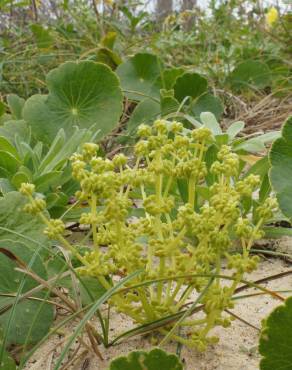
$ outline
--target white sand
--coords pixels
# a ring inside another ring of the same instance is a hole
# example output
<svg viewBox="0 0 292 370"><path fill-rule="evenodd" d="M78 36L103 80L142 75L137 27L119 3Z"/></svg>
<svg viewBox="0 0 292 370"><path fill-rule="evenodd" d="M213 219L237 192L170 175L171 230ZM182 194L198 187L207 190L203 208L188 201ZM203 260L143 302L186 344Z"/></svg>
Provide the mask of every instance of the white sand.
<svg viewBox="0 0 292 370"><path fill-rule="evenodd" d="M220 337L220 341L217 345L209 347L207 351L203 354L199 353L195 350L183 347L181 353L181 358L185 365L185 370L255 370L259 368L260 357L257 351L258 339L259 332L236 319L230 328L226 329L219 327L213 330ZM139 337L134 337L123 343L106 350L99 346L104 358L104 362L91 354L88 354L78 359L66 369L75 370L106 370L111 359L119 355L123 355L132 350L139 349L146 349L152 347L147 338ZM281 304L280 301L265 295L239 300L232 311L255 326L260 327L262 319L266 317L274 307ZM59 344L63 336L54 336L37 351L31 360L27 365L25 370L49 370L53 369L55 360L58 356L62 347ZM272 258L274 259L263 259L259 266L259 269L248 277L248 280L256 280L260 278L286 271L291 268L291 263ZM126 316L113 313L111 317L111 335L113 336L126 330L132 327L132 323ZM263 285L273 290L287 290L292 289L292 275L280 279L272 281ZM163 348L170 352L176 352L176 343L169 343ZM284 247L285 251L292 250L291 238L288 243ZM67 335L71 333L75 326L73 325L64 329ZM255 289L249 289L239 294L244 294L255 291Z"/></svg>

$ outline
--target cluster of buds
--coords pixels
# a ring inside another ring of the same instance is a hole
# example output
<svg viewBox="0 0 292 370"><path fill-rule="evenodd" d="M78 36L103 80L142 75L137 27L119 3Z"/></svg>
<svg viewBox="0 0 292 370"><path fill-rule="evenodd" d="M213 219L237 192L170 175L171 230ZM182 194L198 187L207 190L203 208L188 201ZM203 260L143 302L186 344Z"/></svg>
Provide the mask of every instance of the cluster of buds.
<svg viewBox="0 0 292 370"><path fill-rule="evenodd" d="M212 275L217 276L202 300L205 318L198 321L198 325L187 325L187 321L181 324L189 331L187 339L181 337L181 341L202 350L209 344L218 340L208 334L215 325L229 326L230 318L222 315L226 309L232 307L232 295L244 274L256 268L258 258L249 256L249 250L254 240L263 236L262 225L271 217L276 207L275 199L269 198L258 207L251 197L258 189L260 181L259 176L251 175L241 178L239 156L227 145L219 146L208 128L202 127L187 131L180 122L157 120L152 126L141 125L138 130L139 140L135 146L136 164L130 168L126 155L118 154L111 159L98 156L98 145L85 143L81 152L73 155L71 159L73 176L81 185L75 197L88 204L88 212L81 214L80 223L88 225L93 244L82 257L83 266L77 268L80 274L95 276L105 283L107 276L125 276L142 268L144 272L131 281L131 286L149 280L155 280L160 282L114 295L110 302L119 311L125 313L138 323L143 324L179 311L194 291L201 292ZM45 233L52 239L64 233L65 225L61 220L50 220ZM42 209L40 200L33 197L34 187L24 183L20 191L30 198L29 207ZM222 258L227 259L232 282L229 287L222 283L220 277ZM219 147L217 157L211 164L207 150L211 145ZM243 254L233 254L235 236L242 244ZM139 218L132 218L133 203L138 204ZM250 198L250 211L245 211L241 201ZM181 295L182 286L187 286L185 292ZM209 187L206 179L209 175ZM210 186L210 177L214 180Z"/></svg>
<svg viewBox="0 0 292 370"><path fill-rule="evenodd" d="M57 239L59 235L63 235L63 234L65 230L65 225L62 220L58 219L53 219L48 222L48 225L44 232L50 239Z"/></svg>

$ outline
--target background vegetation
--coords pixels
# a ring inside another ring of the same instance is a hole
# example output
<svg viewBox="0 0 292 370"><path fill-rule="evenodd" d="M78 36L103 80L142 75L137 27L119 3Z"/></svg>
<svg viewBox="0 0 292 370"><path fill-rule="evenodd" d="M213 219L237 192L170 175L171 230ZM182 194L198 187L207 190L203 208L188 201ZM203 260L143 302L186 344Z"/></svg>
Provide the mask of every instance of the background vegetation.
<svg viewBox="0 0 292 370"><path fill-rule="evenodd" d="M238 158L238 173L231 175L243 186L245 179L256 177L258 191L239 202L242 213L255 224L259 221L255 209L264 212L269 205L271 211L260 224L266 237L291 234L292 205L291 182L292 22L288 3L274 4L254 0L209 1L206 5L194 0L174 1L170 0L157 1L112 0L0 0L0 369L21 369L48 336L61 331L68 322L79 319L74 335L64 338L64 347L55 364L55 370L69 366L71 359L66 355L77 337L80 345L73 358L82 347L100 357L99 346L109 347L133 335L144 334L150 331L166 335L167 340L188 316L203 309L202 301L207 297L214 279L212 262L198 299L186 305L186 308L143 323L115 338L109 338L110 303L107 314L101 314L101 306L135 284L148 294L157 284L158 290L167 283L155 280L144 284L140 269L130 274L121 274L119 282L103 277L103 285L96 276L82 276L79 273L85 251L91 250L92 230L96 230L95 218L85 238L80 220L92 212L102 215L104 205L91 199L77 199L78 181L71 176L72 168L69 158L83 147L90 151L93 147L83 146L87 141L100 144L89 154L101 156L105 170L113 158L113 163L125 158L116 156L117 152L128 156L128 165L134 168L133 153L139 124L146 124L146 128L158 118L182 121L182 136L191 136L191 130L202 126L209 129L212 140L206 141L206 153L198 156L205 166L196 194L189 195L194 183L189 178L169 184L168 191L175 199L175 210L181 205L196 202L197 208L211 201L210 188L218 180L211 170L219 152L226 144L230 147L230 159ZM122 368L130 360L135 367L142 357L150 370L153 358L178 370L183 366L176 357L155 349L148 353L134 352L113 362L110 369ZM291 320L291 301L274 313L263 330L274 338L272 345L263 333L260 349L266 359L261 366L274 366L269 347L280 341L272 328L277 327L277 312ZM140 205L147 193L151 197L156 191L151 184L130 195L129 217L145 218L145 210ZM41 208L45 222L57 219L55 232L61 228L66 238L59 231L51 241L44 234L44 224L35 215ZM32 205L26 207L33 215L22 212L26 202L18 191L22 183L34 183ZM281 300L285 298L258 285L262 282L242 282L239 291L254 285L262 294L269 294ZM270 196L276 193L281 210L272 215L275 203L270 203ZM82 234L82 242L67 243L75 231ZM66 316L56 325L56 310L63 309ZM165 213L170 225L177 215L173 210ZM90 321L94 317L99 322L100 333ZM90 156L82 150L86 162ZM263 280L279 278L273 275ZM166 222L158 215L158 222ZM135 302L135 294L128 294ZM181 307L184 308L184 298L182 296ZM187 286L188 295L193 287ZM86 333L85 343L81 334ZM46 200L46 211L44 211L44 199Z"/></svg>

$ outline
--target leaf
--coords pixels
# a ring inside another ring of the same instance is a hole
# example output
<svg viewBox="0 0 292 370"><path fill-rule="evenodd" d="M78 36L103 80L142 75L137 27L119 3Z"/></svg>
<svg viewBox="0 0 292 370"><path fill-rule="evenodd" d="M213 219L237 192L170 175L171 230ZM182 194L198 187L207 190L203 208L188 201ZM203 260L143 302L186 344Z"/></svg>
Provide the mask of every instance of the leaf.
<svg viewBox="0 0 292 370"><path fill-rule="evenodd" d="M161 89L160 91L160 95L161 115L164 116L165 116L171 113L178 111L179 107L179 102L173 97L174 91L172 90L167 90Z"/></svg>
<svg viewBox="0 0 292 370"><path fill-rule="evenodd" d="M107 65L112 69L116 69L116 67L122 63L122 60L119 55L109 48L103 47L98 50L97 53L96 61L103 63Z"/></svg>
<svg viewBox="0 0 292 370"><path fill-rule="evenodd" d="M218 147L214 144L213 144L211 145L210 145L206 152L205 156L206 166L207 164L208 173L206 177L206 181L208 186L211 186L215 181L217 176L215 174L210 171L212 165L217 159L218 151L219 151Z"/></svg>
<svg viewBox="0 0 292 370"><path fill-rule="evenodd" d="M157 56L151 54L143 53L139 53L134 56L123 63L119 65L116 71L120 79L122 88L125 92L125 95L130 99L139 101L143 100L148 96L155 97L159 97L159 92L160 86L155 83L160 75L160 62ZM135 94L134 92L138 92L140 94Z"/></svg>
<svg viewBox="0 0 292 370"><path fill-rule="evenodd" d="M53 36L50 34L49 30L46 29L39 24L32 24L30 27L35 37L37 45L40 48L48 48L52 46L53 46L54 40Z"/></svg>
<svg viewBox="0 0 292 370"><path fill-rule="evenodd" d="M276 193L280 208L284 215L291 219L292 219L292 148L292 115L287 120L283 126L282 131L282 136L276 140L273 144L269 154L269 158L271 163L270 178L271 184L273 189Z"/></svg>
<svg viewBox="0 0 292 370"><path fill-rule="evenodd" d="M30 142L30 131L25 121L23 120L18 120L12 121L14 120L10 120L4 123L4 125L0 127L0 135L4 137L9 141L14 144L16 136L20 137L23 141L28 142Z"/></svg>
<svg viewBox="0 0 292 370"><path fill-rule="evenodd" d="M8 152L1 150L0 151L0 167L4 169L8 172L12 174L16 172L20 164L16 157Z"/></svg>
<svg viewBox="0 0 292 370"><path fill-rule="evenodd" d="M192 113L196 119L199 119L201 113L204 112L210 112L214 114L217 120L219 120L223 113L224 109L220 99L209 93L205 93L192 102L190 109Z"/></svg>
<svg viewBox="0 0 292 370"><path fill-rule="evenodd" d="M9 329L7 344L20 345L25 343L28 334L28 343L36 343L48 332L53 321L53 307L49 304L43 304L42 301L29 299L18 302L14 316ZM0 253L0 322L1 326L5 331L7 328L7 323L11 308L14 298L5 296L6 293L16 295L23 273L16 271L14 267L19 267L17 262L8 257L6 254ZM33 252L27 247L15 243L9 246L9 251L12 256L27 264L31 259ZM42 278L47 279L46 271L39 256L38 255L30 269ZM27 277L21 293L22 294L38 285L36 281L30 277ZM43 292L36 295L35 297L40 298L44 297L45 293Z"/></svg>
<svg viewBox="0 0 292 370"><path fill-rule="evenodd" d="M76 280L80 290L81 303L85 306L95 301L101 297L107 290L102 286L97 278L89 276L81 276ZM59 258L54 258L48 262L47 270L48 268L49 277L53 277L57 275L62 271L67 271L68 269L64 260L62 260ZM69 295L73 298L75 297L72 284L72 280L71 276L67 276L59 280L56 283L57 286L60 286L68 289Z"/></svg>
<svg viewBox="0 0 292 370"><path fill-rule="evenodd" d="M0 188L1 196L5 195L7 193L15 190L15 189L7 178L0 178ZM1 170L0 168L0 172L1 174Z"/></svg>
<svg viewBox="0 0 292 370"><path fill-rule="evenodd" d="M260 141L264 144L271 143L277 139L281 136L281 133L278 131L273 131L257 136L256 139Z"/></svg>
<svg viewBox="0 0 292 370"><path fill-rule="evenodd" d="M101 41L101 45L104 47L111 49L113 49L117 36L117 33L112 31L108 31L103 37Z"/></svg>
<svg viewBox="0 0 292 370"><path fill-rule="evenodd" d="M203 123L205 127L209 128L212 132L214 136L223 134L220 126L214 114L210 112L202 112L200 115L200 119L202 123Z"/></svg>
<svg viewBox="0 0 292 370"><path fill-rule="evenodd" d="M199 74L187 72L177 78L174 87L174 95L176 99L180 102L182 102L183 101L185 97L189 96L194 99L198 97L207 91L207 86L208 84L206 79L200 75Z"/></svg>
<svg viewBox="0 0 292 370"><path fill-rule="evenodd" d="M256 137L255 137L242 142L238 144L234 145L234 150L244 150L248 152L255 153L261 152L265 150L265 146L263 142L259 139Z"/></svg>
<svg viewBox="0 0 292 370"><path fill-rule="evenodd" d="M21 120L22 118L22 111L25 101L24 99L15 94L9 94L7 97L7 102L9 106L10 110L12 114L12 118L16 120Z"/></svg>
<svg viewBox="0 0 292 370"><path fill-rule="evenodd" d="M14 188L13 190L15 190L19 189L22 183L26 183L30 182L30 178L27 175L27 173L21 171L17 171L11 179L10 181Z"/></svg>
<svg viewBox="0 0 292 370"><path fill-rule="evenodd" d="M79 130L81 129L76 128L74 133L70 137L66 136L62 129L59 131L50 147L49 151L46 155L42 160L38 169L38 171L42 174L56 170L60 170L70 157L83 143L93 141L95 140L95 135L89 130L85 129Z"/></svg>
<svg viewBox="0 0 292 370"><path fill-rule="evenodd" d="M127 131L132 133L133 132L137 129L139 125L143 123L147 124L151 123L157 118L161 111L160 104L150 99L146 99L138 103L138 104L135 108L127 124Z"/></svg>
<svg viewBox="0 0 292 370"><path fill-rule="evenodd" d="M249 60L241 63L232 71L228 78L230 82L232 87L235 91L248 89L251 87L259 89L263 89L271 84L271 72L268 66L264 63L257 61Z"/></svg>
<svg viewBox="0 0 292 370"><path fill-rule="evenodd" d="M259 343L259 351L263 358L260 363L260 370L270 370L283 369L290 370L292 366L292 297L286 298L285 304L276 308L263 323L263 326Z"/></svg>
<svg viewBox="0 0 292 370"><path fill-rule="evenodd" d="M0 246L6 247L15 242L25 245L32 249L35 249L37 244L40 243L45 246L49 244L47 237L43 234L44 228L43 223L36 217L26 213L22 209L27 202L26 198L17 192L10 192L0 199Z"/></svg>
<svg viewBox="0 0 292 370"><path fill-rule="evenodd" d="M237 121L233 123L228 127L228 128L226 132L228 135L231 141L244 129L245 123L242 121Z"/></svg>
<svg viewBox="0 0 292 370"><path fill-rule="evenodd" d="M18 153L14 146L4 137L2 136L0 136L0 150L3 151L7 152L13 156L19 161L20 161L20 158Z"/></svg>
<svg viewBox="0 0 292 370"><path fill-rule="evenodd" d="M178 77L182 75L185 72L184 69L180 68L170 68L172 69L167 69L163 71L162 77L163 81L163 86L165 90L169 90L172 89Z"/></svg>
<svg viewBox="0 0 292 370"><path fill-rule="evenodd" d="M187 203L188 201L188 184L186 180L178 178L177 181L177 185L179 192L180 195L184 203Z"/></svg>
<svg viewBox="0 0 292 370"><path fill-rule="evenodd" d="M124 356L117 358L111 362L109 370L155 370L159 369L176 370L183 370L183 366L178 357L173 354L169 354L161 349L155 348L149 352L141 351L133 351L126 357Z"/></svg>
<svg viewBox="0 0 292 370"><path fill-rule="evenodd" d="M16 370L16 365L14 361L10 355L9 354L9 353L4 350L2 361L0 364L0 369L3 370ZM0 328L0 349L2 346L2 328Z"/></svg>
<svg viewBox="0 0 292 370"><path fill-rule="evenodd" d="M216 135L216 142L219 146L226 145L227 145L229 140L229 136L226 134L218 134L220 135Z"/></svg>
<svg viewBox="0 0 292 370"><path fill-rule="evenodd" d="M271 187L268 174L266 174L263 179L261 185L259 192L259 202L262 203L265 201L265 200L269 195L271 191Z"/></svg>
<svg viewBox="0 0 292 370"><path fill-rule="evenodd" d="M249 170L245 173L244 178L250 175L250 174L259 175L262 180L268 173L270 166L268 159L268 157L263 157L256 161L249 169Z"/></svg>
<svg viewBox="0 0 292 370"><path fill-rule="evenodd" d="M83 61L79 63L71 62L66 62L50 72L46 78L50 95L35 95L28 99L24 105L23 114L24 118L32 128L33 136L49 145L55 137L60 128L64 129L65 133L69 136L74 133L74 126L81 128L88 128L93 127L95 131L100 130L97 138L101 138L110 133L117 124L122 111L122 96L118 80L115 74L105 65L89 61Z"/></svg>
<svg viewBox="0 0 292 370"><path fill-rule="evenodd" d="M58 185L58 181L62 175L62 171L53 171L44 174L35 179L33 182L35 184L37 191L43 193L47 191L51 186L53 187Z"/></svg>
<svg viewBox="0 0 292 370"><path fill-rule="evenodd" d="M118 289L138 275L141 274L142 270L137 270L129 275L118 282L111 288L104 293L104 295L97 300L86 313L75 329L74 333L72 334L61 353L55 365L54 370L58 370L64 358L75 339L76 339L83 329L85 325L93 316L102 304L108 300Z"/></svg>

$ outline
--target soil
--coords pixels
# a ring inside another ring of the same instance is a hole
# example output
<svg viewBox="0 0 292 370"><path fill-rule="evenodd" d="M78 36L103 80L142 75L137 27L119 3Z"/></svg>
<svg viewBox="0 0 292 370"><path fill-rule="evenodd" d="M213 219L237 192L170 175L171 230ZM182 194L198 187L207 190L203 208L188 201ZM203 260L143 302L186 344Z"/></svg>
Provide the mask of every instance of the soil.
<svg viewBox="0 0 292 370"><path fill-rule="evenodd" d="M259 369L260 356L257 350L259 331L236 319L228 329L218 327L212 332L220 337L220 342L216 345L210 346L205 353L199 353L194 349L182 347L180 356L185 366L184 370L254 370ZM126 355L129 351L139 349L145 350L153 346L147 338L139 337L134 337L123 343L105 350L100 347L104 361L99 360L96 356L86 353L65 368L69 370L106 370L112 358L122 355ZM262 320L277 306L281 304L279 300L266 295L257 296L238 300L232 312L256 327L260 329ZM74 324L70 327L65 327L63 335L55 335L37 351L25 368L27 370L50 370L54 368L54 363L62 348L61 342L64 335L70 335L74 329ZM256 280L274 274L284 272L291 269L291 262L274 258L263 257L258 269L248 276L248 280ZM111 319L111 336L115 335L131 328L132 324L126 316L113 313ZM263 286L273 290L292 290L292 274L285 277L262 284ZM276 250L292 254L292 238L286 238ZM177 349L176 343L169 343L163 347L167 351L175 353ZM256 292L255 287L238 294L240 295ZM291 293L279 293L283 296L291 295Z"/></svg>

